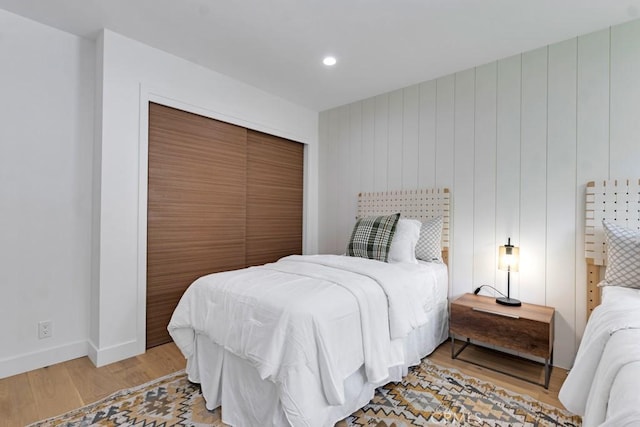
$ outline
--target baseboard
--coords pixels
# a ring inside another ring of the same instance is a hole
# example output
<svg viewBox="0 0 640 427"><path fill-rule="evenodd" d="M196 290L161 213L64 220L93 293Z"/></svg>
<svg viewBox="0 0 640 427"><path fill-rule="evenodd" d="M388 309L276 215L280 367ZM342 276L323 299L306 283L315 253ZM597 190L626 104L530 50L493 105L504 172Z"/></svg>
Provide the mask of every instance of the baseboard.
<svg viewBox="0 0 640 427"><path fill-rule="evenodd" d="M97 348L95 344L89 339L88 346L88 356L96 367L101 367L105 365L123 360L137 355L142 353L138 349L138 342L134 340L112 346L101 348Z"/></svg>
<svg viewBox="0 0 640 427"><path fill-rule="evenodd" d="M11 358L0 360L0 378L4 378L41 368L88 355L88 345L87 341L78 341L56 347L52 347L29 353L22 354Z"/></svg>

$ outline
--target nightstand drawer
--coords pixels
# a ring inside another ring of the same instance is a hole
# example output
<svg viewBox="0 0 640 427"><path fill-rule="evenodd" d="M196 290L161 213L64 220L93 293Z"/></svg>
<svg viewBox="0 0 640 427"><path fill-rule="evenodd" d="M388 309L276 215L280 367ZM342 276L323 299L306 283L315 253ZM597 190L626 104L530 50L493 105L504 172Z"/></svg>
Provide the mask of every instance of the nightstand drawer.
<svg viewBox="0 0 640 427"><path fill-rule="evenodd" d="M543 358L549 358L552 350L552 322L544 322L520 316L517 310L508 310L498 307L472 307L459 304L451 304L450 333L486 343Z"/></svg>

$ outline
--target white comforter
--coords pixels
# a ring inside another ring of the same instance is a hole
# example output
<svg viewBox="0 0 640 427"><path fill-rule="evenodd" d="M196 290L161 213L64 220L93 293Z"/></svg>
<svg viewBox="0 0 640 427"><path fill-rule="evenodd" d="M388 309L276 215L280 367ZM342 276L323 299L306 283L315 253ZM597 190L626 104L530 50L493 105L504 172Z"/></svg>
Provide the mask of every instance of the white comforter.
<svg viewBox="0 0 640 427"><path fill-rule="evenodd" d="M612 425L618 425L615 417L629 418L629 414L612 414L607 411L612 389L618 380L619 373L628 365L640 361L640 294L635 290L617 288L607 290L601 305L594 309L588 323L573 367L570 372L559 393L559 399L568 410L583 416L583 427L602 425L607 418L614 420ZM633 408L635 421L640 421L640 408ZM637 395L637 384L640 383L640 378L636 378L636 387L625 392Z"/></svg>
<svg viewBox="0 0 640 427"><path fill-rule="evenodd" d="M392 348L392 340L404 337L427 320L425 311L434 298L436 274L420 265L383 263L360 258L330 255L286 257L276 263L201 277L188 288L178 305L168 327L171 336L187 358L194 353L195 334L204 334L215 343L251 363L262 378L286 385L290 376L307 369L320 378L326 401L331 404L341 404L344 400L344 380L359 368L363 359L368 381L373 383L384 382L391 367L402 363ZM283 407L289 401L290 411L286 413L293 425L297 424L292 418L301 417L300 424L305 425L303 396L283 396ZM361 335L360 354L344 354L344 342ZM354 314L360 319L354 324L339 321ZM350 326L345 328L335 328L340 324ZM362 329L354 335L354 327Z"/></svg>

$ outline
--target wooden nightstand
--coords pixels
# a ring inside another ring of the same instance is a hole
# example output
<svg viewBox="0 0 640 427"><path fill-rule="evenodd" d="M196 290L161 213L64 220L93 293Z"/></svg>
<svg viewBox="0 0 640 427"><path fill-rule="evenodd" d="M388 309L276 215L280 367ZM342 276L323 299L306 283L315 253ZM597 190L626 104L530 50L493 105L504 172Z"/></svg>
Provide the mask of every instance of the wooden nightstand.
<svg viewBox="0 0 640 427"><path fill-rule="evenodd" d="M518 307L505 306L496 303L495 298L471 294L465 294L451 303L450 312L450 334L452 346L452 358L455 359L467 346L471 340L512 350L528 355L544 359L545 376L544 387L548 388L551 369L553 360L554 320L554 308L550 307L524 303ZM462 347L455 352L455 343L454 334L459 336L466 337L466 341ZM527 381L534 382L527 378L517 377ZM498 371L514 376L508 372Z"/></svg>

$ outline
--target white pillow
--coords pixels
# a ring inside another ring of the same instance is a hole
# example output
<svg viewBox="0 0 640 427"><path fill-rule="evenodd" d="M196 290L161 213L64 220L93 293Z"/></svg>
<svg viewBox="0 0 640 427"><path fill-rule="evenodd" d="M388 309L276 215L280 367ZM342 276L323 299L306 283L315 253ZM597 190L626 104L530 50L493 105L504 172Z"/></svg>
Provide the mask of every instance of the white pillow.
<svg viewBox="0 0 640 427"><path fill-rule="evenodd" d="M640 289L640 231L622 227L612 222L604 220L602 221L605 234L605 241L607 245L607 263L604 280L599 286L617 286Z"/></svg>
<svg viewBox="0 0 640 427"><path fill-rule="evenodd" d="M415 256L415 248L420 235L421 221L402 218L398 221L396 228L391 244L388 256L388 262L392 263L405 262L417 264L418 263Z"/></svg>
<svg viewBox="0 0 640 427"><path fill-rule="evenodd" d="M441 245L443 222L442 215L423 222L415 253L416 258L423 261L434 262L442 262L442 250Z"/></svg>

